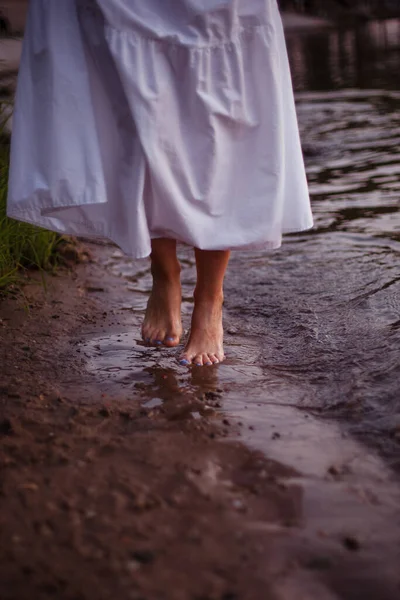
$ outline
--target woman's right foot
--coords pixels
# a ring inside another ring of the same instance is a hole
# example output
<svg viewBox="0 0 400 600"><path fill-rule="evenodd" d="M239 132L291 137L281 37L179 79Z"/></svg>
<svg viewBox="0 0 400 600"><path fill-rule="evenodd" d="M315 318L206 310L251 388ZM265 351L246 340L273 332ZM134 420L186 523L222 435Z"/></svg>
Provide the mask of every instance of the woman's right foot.
<svg viewBox="0 0 400 600"><path fill-rule="evenodd" d="M150 345L157 346L163 345L169 347L176 347L179 343L182 335L181 312L181 295L180 268L173 274L156 273L153 269L153 288L148 303L142 328L142 337L145 342Z"/></svg>
<svg viewBox="0 0 400 600"><path fill-rule="evenodd" d="M184 365L209 366L220 363L224 360L223 339L222 309L223 298L221 293L221 297L196 300L192 318L190 336L183 353L179 359L180 364Z"/></svg>

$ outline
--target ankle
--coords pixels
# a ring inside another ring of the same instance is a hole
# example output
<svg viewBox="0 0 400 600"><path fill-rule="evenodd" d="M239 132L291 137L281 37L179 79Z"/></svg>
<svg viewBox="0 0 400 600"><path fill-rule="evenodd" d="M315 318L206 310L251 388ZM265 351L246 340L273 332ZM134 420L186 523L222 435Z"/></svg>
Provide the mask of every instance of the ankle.
<svg viewBox="0 0 400 600"><path fill-rule="evenodd" d="M210 306L222 307L224 300L223 290L215 290L211 291L207 290L200 290L196 287L194 294L195 305L204 304Z"/></svg>
<svg viewBox="0 0 400 600"><path fill-rule="evenodd" d="M177 281L180 281L181 267L179 261L177 260L168 264L159 263L153 260L151 267L151 271L154 281L166 283L177 283Z"/></svg>

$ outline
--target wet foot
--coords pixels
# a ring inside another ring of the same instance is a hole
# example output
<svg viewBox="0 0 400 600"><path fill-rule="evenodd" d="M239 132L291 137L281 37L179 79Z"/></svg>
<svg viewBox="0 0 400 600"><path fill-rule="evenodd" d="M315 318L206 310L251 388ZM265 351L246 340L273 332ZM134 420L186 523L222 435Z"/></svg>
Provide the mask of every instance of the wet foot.
<svg viewBox="0 0 400 600"><path fill-rule="evenodd" d="M217 364L224 360L223 339L222 310L223 297L216 300L196 301L193 313L191 327L190 336L183 353L179 359L180 364L185 365L192 364L198 366Z"/></svg>
<svg viewBox="0 0 400 600"><path fill-rule="evenodd" d="M168 347L175 347L179 344L182 333L181 316L181 286L179 273L173 276L153 275L153 288L148 303L144 320L142 327L142 337L145 342L151 345L156 346L164 345Z"/></svg>

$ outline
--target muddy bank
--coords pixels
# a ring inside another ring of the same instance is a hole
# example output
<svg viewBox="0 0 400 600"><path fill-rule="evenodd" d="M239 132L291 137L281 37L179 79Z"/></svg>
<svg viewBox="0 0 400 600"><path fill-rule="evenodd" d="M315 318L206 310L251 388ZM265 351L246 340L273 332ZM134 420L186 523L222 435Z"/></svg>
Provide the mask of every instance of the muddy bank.
<svg viewBox="0 0 400 600"><path fill-rule="evenodd" d="M0 391L1 486L0 491L0 584L2 600L33 598L83 599L96 598L227 600L239 599L275 599L330 598L396 599L399 592L395 529L374 545L362 535L361 527L346 523L331 532L323 524L341 519L342 506L337 505L335 514L316 504L312 511L319 515L319 524L311 526L305 503L304 477L300 471L239 443L244 424L222 413L228 385L215 386L215 370L185 370L165 365L164 351L140 346L133 309L142 310L110 268L104 268L115 250L94 247L96 262L48 279L46 294L38 277L25 286L24 295L1 301L0 310L2 377ZM128 386L90 370L89 340L102 336L120 339L128 333L143 359L131 359L131 374L144 373ZM328 478L332 486L351 487L356 483L333 468ZM372 498L361 498L361 504L379 512ZM179 386L188 376L197 393ZM146 360L157 361L158 368L145 365ZM250 425L249 433L259 426Z"/></svg>

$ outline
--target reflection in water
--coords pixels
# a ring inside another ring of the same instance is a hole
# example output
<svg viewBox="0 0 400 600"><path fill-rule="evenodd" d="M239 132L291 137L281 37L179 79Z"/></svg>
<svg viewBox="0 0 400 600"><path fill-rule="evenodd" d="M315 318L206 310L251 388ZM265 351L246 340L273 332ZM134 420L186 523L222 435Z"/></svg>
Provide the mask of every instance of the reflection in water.
<svg viewBox="0 0 400 600"><path fill-rule="evenodd" d="M148 397L162 401L175 400L179 397L184 397L188 399L198 399L211 392L219 395L222 391L217 368L196 368L188 369L181 367L171 368L171 352L165 349L159 349L155 350L144 345L138 340L138 328L136 331L124 332L96 337L87 341L83 345L85 354L88 359L88 369L95 372L105 391L111 391L122 386L125 393L141 391ZM235 372L233 370L232 375L234 383ZM226 380L226 372L222 379Z"/></svg>
<svg viewBox="0 0 400 600"><path fill-rule="evenodd" d="M349 28L318 31L306 35L292 34L288 36L288 48L295 89L300 91L307 90L329 90L341 88L353 88L368 89L373 88L398 89L398 75L400 60L400 19L392 19L384 21L375 21Z"/></svg>

